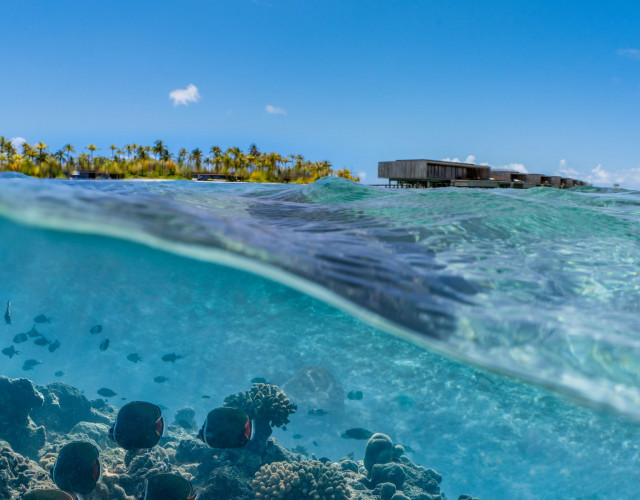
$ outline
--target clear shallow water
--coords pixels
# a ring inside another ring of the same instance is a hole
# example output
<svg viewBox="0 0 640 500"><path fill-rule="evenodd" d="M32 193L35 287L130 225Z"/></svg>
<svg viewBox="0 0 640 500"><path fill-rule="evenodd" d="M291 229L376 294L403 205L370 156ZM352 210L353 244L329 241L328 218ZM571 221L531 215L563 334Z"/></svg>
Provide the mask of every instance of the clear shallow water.
<svg viewBox="0 0 640 500"><path fill-rule="evenodd" d="M361 459L365 443L340 439L343 430L356 426L384 432L415 450L411 458L444 474L443 490L452 498L465 491L486 498L624 497L636 494L639 424L615 413L637 418L640 407L637 396L639 351L637 341L640 194L632 192L533 190L449 190L386 192L333 179L302 187L217 184L40 181L0 176L0 297L12 298L14 325L0 325L2 348L10 344L14 334L29 330L33 316L44 312L54 320L38 330L62 344L54 354L30 342L15 345L21 355L0 359L0 374L31 377L38 383L52 382L55 370L65 371L64 381L82 388L90 398L105 385L128 399L145 399L166 405L168 414L188 404L196 408L199 420L228 394L247 389L251 378L260 376L282 385L304 366L317 365L328 369L345 390L364 391L363 401L346 401L323 418L306 414L313 404L303 399L287 430L274 433L286 446L304 445L310 452L336 459L352 451ZM479 365L495 373L515 373L529 384L476 369ZM173 352L186 356L174 364L161 361L161 355ZM27 358L44 361L32 371L21 370ZM125 359L133 351L144 357L137 365ZM582 403L607 406L612 413L583 407ZM105 332L91 336L89 327L101 323ZM97 348L104 337L112 341L107 352ZM580 405L565 401L555 394L570 394ZM161 385L152 381L158 374L170 379Z"/></svg>

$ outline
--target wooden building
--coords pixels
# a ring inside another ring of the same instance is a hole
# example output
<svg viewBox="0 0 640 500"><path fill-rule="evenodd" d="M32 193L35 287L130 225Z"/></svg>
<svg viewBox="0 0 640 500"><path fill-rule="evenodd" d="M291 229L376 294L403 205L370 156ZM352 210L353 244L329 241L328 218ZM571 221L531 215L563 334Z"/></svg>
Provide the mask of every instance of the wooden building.
<svg viewBox="0 0 640 500"><path fill-rule="evenodd" d="M410 160L382 161L378 163L378 177L388 179L387 187L410 188L443 187L447 186L485 188L517 188L524 189L539 186L548 186L560 188L586 185L583 181L557 176L545 176L541 174L532 174L506 170L493 170L488 166L482 166L466 163L420 159Z"/></svg>
<svg viewBox="0 0 640 500"><path fill-rule="evenodd" d="M402 160L382 162L378 162L378 178L389 178L389 185L394 180L399 187L426 187L449 186L453 180L459 179L470 180L489 180L490 167L464 163L419 159L417 160Z"/></svg>

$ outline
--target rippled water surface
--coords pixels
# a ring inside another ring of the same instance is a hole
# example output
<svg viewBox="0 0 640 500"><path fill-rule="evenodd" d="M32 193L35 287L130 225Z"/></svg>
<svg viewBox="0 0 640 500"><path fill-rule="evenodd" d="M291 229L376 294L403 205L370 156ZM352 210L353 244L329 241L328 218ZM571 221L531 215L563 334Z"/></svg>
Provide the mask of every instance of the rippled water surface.
<svg viewBox="0 0 640 500"><path fill-rule="evenodd" d="M409 457L444 474L443 489L451 499L466 491L482 498L623 498L637 493L640 345L640 192L587 189L476 190L454 189L386 191L331 178L306 186L165 182L160 183L44 181L0 174L0 298L12 299L13 325L0 325L1 348L10 345L14 334L30 330L33 317L43 312L53 320L38 329L62 346L52 353L30 341L15 346L22 354L0 360L0 373L49 383L63 370L62 380L82 388L91 398L105 385L123 397L158 401L172 411L191 404L200 418L226 395L245 390L254 376L287 386L299 370L314 365L330 372L344 391L363 390L363 400L323 400L332 407L324 417L307 414L319 401L300 394L299 411L286 431L277 430L275 436L288 447L303 446L312 453L336 459L351 452L361 459L365 443L339 438L344 429L358 426L386 433L415 450ZM42 360L31 372L21 370L26 358ZM162 361L161 355L174 352L185 356L174 363ZM103 324L102 334L89 334L91 325ZM143 357L138 364L126 359L132 352ZM103 338L110 338L110 348L99 351ZM160 385L152 380L161 374L169 379Z"/></svg>

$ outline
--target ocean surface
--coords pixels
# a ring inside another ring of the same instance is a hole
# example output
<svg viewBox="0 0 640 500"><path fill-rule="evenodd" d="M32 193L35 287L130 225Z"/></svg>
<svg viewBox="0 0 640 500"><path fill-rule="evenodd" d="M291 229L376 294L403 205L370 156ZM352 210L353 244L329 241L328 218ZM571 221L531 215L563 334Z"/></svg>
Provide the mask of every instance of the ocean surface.
<svg viewBox="0 0 640 500"><path fill-rule="evenodd" d="M14 345L20 354L0 357L0 375L27 377L39 384L62 381L80 388L93 400L104 386L119 394L109 400L116 406L135 399L160 403L169 417L185 405L195 407L198 423L228 395L249 389L255 376L284 387L300 407L285 430L276 428L273 436L289 448L300 446L319 457L363 456L365 442L340 437L346 429L357 427L387 434L410 449L409 458L443 474L442 490L452 499L464 492L485 499L631 498L638 495L640 423L640 192L591 188L510 190L439 189L393 191L359 185L340 179L325 179L308 186L219 183L36 180L13 174L0 174L0 310L11 299L12 324L0 323L0 349ZM61 343L55 351L28 341L13 343L15 335L29 331L40 313L52 321L34 325L49 340ZM319 386L305 388L302 373L312 374ZM363 391L360 401L344 397L350 391ZM172 363L161 356L174 353L181 357ZM26 359L42 362L24 371ZM103 326L99 334L89 332L94 325Z"/></svg>

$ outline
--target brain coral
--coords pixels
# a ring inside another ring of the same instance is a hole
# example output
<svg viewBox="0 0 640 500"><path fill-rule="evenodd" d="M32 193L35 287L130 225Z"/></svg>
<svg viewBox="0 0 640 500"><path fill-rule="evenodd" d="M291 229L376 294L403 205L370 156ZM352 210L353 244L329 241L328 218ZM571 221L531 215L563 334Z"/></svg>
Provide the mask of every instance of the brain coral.
<svg viewBox="0 0 640 500"><path fill-rule="evenodd" d="M250 419L265 420L273 427L280 427L285 424L289 423L289 415L296 412L297 407L289 399L284 392L275 385L260 383L254 383L252 388L248 391L226 397L224 401L224 406L239 408L245 411L248 415Z"/></svg>
<svg viewBox="0 0 640 500"><path fill-rule="evenodd" d="M300 500L304 499L323 500L341 500L350 498L350 492L343 477L337 469L316 460L308 460L299 462L275 462L264 465L256 472L252 485L257 499L265 500Z"/></svg>

